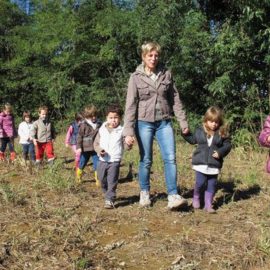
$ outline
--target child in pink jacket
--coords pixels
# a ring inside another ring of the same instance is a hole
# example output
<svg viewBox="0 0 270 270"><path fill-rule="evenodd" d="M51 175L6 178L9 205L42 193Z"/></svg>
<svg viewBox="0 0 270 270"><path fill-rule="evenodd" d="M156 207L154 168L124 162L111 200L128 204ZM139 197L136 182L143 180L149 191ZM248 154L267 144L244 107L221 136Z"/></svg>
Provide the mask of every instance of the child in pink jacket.
<svg viewBox="0 0 270 270"><path fill-rule="evenodd" d="M10 156L10 161L14 161L16 157L16 154L14 148L14 139L16 136L16 132L14 120L14 117L12 113L12 106L8 103L7 102L4 106L3 110L0 114L0 136L1 142L0 157L0 161L6 160L5 159L5 153L7 146L9 146Z"/></svg>
<svg viewBox="0 0 270 270"><path fill-rule="evenodd" d="M263 129L261 131L259 135L259 142L261 146L265 147L270 148L270 114L266 119L264 123ZM266 170L269 174L270 172L270 157L269 155L266 165Z"/></svg>

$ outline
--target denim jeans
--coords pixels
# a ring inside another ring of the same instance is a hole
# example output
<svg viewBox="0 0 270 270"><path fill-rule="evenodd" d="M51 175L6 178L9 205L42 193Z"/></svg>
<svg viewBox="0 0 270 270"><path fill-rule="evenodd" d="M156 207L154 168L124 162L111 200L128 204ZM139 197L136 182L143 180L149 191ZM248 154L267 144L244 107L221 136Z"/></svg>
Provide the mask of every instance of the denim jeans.
<svg viewBox="0 0 270 270"><path fill-rule="evenodd" d="M97 166L98 164L99 158L96 152L94 151L87 151L85 152L81 152L79 166L79 168L83 170L87 164L90 158L91 157L92 157L93 165L94 172L95 171L97 170Z"/></svg>
<svg viewBox="0 0 270 270"><path fill-rule="evenodd" d="M164 164L166 185L167 187L167 193L170 195L177 194L177 171L176 164L175 145L173 129L170 120L165 120L161 121L151 122L142 121L138 120L136 123L136 127L135 129L138 142L140 155L139 174L139 181L141 190L148 191L150 190L150 171L152 163L153 153L153 141L155 137L159 146Z"/></svg>
<svg viewBox="0 0 270 270"><path fill-rule="evenodd" d="M31 144L22 144L23 150L23 158L25 159L29 159L29 155L30 153L30 157L32 161L35 161L36 160L35 153L35 147L33 143L29 143Z"/></svg>

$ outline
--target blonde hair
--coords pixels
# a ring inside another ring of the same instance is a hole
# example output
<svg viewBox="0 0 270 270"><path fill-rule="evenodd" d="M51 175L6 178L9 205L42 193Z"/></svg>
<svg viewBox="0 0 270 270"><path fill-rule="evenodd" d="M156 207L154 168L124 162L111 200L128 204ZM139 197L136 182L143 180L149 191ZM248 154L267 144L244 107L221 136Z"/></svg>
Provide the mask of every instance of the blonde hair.
<svg viewBox="0 0 270 270"><path fill-rule="evenodd" d="M97 110L95 106L91 105L92 106L86 106L84 109L83 116L86 118L90 118L94 116L97 116Z"/></svg>
<svg viewBox="0 0 270 270"><path fill-rule="evenodd" d="M9 111L11 114L13 110L11 104L9 103L5 103L3 107L3 111Z"/></svg>
<svg viewBox="0 0 270 270"><path fill-rule="evenodd" d="M145 55L153 50L156 50L159 55L161 52L161 47L158 43L154 42L148 42L144 43L141 47L142 55L144 57Z"/></svg>
<svg viewBox="0 0 270 270"><path fill-rule="evenodd" d="M207 121L212 121L218 123L218 127L217 130L219 131L219 135L222 137L227 137L229 136L228 131L228 127L224 122L224 116L223 109L222 111L219 107L213 106L212 106L208 108L203 118L203 125L204 129L208 136L212 136L212 132L207 125Z"/></svg>
<svg viewBox="0 0 270 270"><path fill-rule="evenodd" d="M40 106L38 109L38 113L41 113L42 110L46 111L48 114L48 107L46 106Z"/></svg>

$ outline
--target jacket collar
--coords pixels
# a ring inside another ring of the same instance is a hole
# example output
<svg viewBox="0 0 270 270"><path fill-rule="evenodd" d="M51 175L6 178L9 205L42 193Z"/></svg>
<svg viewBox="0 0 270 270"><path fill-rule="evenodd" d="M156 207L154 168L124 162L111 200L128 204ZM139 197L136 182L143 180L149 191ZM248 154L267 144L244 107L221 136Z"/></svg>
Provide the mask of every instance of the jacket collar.
<svg viewBox="0 0 270 270"><path fill-rule="evenodd" d="M162 64L158 64L156 71L156 73L158 77L156 81L156 82L152 80L148 74L146 74L144 67L144 63L141 63L136 69L135 74L139 74L141 79L146 83L154 88L158 88L161 83L164 79L164 76L160 76L164 74L166 70L164 66Z"/></svg>

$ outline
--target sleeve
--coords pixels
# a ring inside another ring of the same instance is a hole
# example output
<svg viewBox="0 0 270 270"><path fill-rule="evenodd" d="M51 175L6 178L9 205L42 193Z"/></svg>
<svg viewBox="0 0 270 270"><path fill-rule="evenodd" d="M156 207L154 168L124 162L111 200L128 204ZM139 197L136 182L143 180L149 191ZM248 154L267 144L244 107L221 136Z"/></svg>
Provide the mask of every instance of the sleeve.
<svg viewBox="0 0 270 270"><path fill-rule="evenodd" d="M261 146L268 147L270 147L270 143L268 142L267 141L267 140L270 135L270 116L268 116L265 121L264 124L263 128L260 133L259 136L258 140Z"/></svg>
<svg viewBox="0 0 270 270"><path fill-rule="evenodd" d="M76 149L82 149L83 145L82 143L83 143L84 128L84 124L81 124L79 128L79 131L77 137L77 142Z"/></svg>
<svg viewBox="0 0 270 270"><path fill-rule="evenodd" d="M0 117L0 137L3 137L3 118L1 114Z"/></svg>
<svg viewBox="0 0 270 270"><path fill-rule="evenodd" d="M35 121L32 126L31 130L30 131L30 138L35 139L37 139L37 132L38 126L37 121Z"/></svg>
<svg viewBox="0 0 270 270"><path fill-rule="evenodd" d="M21 139L24 135L23 128L23 123L20 123L18 129L18 134Z"/></svg>
<svg viewBox="0 0 270 270"><path fill-rule="evenodd" d="M97 154L99 155L97 156L100 156L100 152L103 150L100 146L100 133L98 132L95 137L94 142L94 149Z"/></svg>
<svg viewBox="0 0 270 270"><path fill-rule="evenodd" d="M232 147L230 138L225 138L223 139L223 143L222 147L218 148L217 152L218 152L219 155L223 158L228 155L231 150Z"/></svg>
<svg viewBox="0 0 270 270"><path fill-rule="evenodd" d="M186 118L186 114L184 108L184 107L180 98L179 93L177 89L173 80L172 75L171 77L171 84L169 90L169 100L172 107L174 113L180 125L181 129L183 129L188 128L188 124Z"/></svg>
<svg viewBox="0 0 270 270"><path fill-rule="evenodd" d="M190 132L187 134L183 134L182 132L182 137L189 143L193 145L196 144L197 144L196 134L197 130L196 129L194 134Z"/></svg>
<svg viewBox="0 0 270 270"><path fill-rule="evenodd" d="M70 142L71 136L73 132L73 128L72 125L70 125L67 132L65 139L65 144L70 144Z"/></svg>
<svg viewBox="0 0 270 270"><path fill-rule="evenodd" d="M14 116L12 116L12 120L13 132L13 137L17 137L18 135L17 129L16 129Z"/></svg>
<svg viewBox="0 0 270 270"><path fill-rule="evenodd" d="M129 136L134 136L135 134L135 124L137 115L138 97L137 87L133 76L132 74L129 80L126 98L125 110L124 119L124 126L123 135L124 137Z"/></svg>

